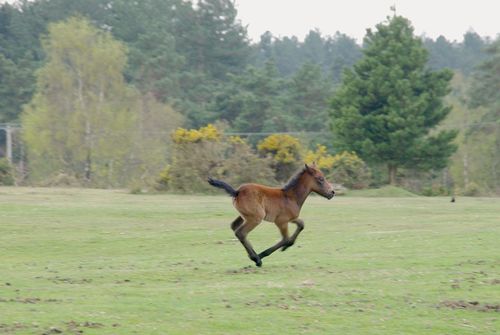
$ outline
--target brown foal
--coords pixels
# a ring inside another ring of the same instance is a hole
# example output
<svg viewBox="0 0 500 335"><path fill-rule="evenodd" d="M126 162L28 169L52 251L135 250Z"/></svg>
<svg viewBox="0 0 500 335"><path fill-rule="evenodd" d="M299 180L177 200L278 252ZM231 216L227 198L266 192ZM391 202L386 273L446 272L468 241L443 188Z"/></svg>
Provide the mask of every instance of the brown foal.
<svg viewBox="0 0 500 335"><path fill-rule="evenodd" d="M236 236L245 248L250 258L258 266L262 266L262 258L270 255L279 248L283 251L292 246L300 233L304 228L304 223L299 217L301 208L310 193L314 192L330 200L335 194L332 185L326 181L323 174L315 165L307 165L299 172L282 188L275 188L257 184L243 184L236 190L225 182L208 178L209 185L223 189L233 197L233 205L240 214L232 223L231 227ZM258 254L254 250L246 236L263 221L274 222L280 231L282 238L280 242ZM289 222L296 224L297 228L290 238L288 228Z"/></svg>

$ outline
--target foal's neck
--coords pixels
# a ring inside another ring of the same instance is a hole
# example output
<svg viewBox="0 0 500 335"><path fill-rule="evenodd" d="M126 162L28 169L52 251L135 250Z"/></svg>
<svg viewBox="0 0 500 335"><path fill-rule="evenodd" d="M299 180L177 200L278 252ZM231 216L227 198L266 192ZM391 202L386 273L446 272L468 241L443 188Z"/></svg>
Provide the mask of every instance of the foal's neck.
<svg viewBox="0 0 500 335"><path fill-rule="evenodd" d="M294 187L290 189L290 192L295 199L299 207L300 209L311 192L311 188L305 185L304 183L298 182Z"/></svg>

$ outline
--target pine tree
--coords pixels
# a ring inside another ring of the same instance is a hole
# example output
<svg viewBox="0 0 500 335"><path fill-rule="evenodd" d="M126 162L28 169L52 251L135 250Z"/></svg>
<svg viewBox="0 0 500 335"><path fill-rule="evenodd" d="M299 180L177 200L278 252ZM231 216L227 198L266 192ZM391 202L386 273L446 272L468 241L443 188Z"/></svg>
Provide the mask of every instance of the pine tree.
<svg viewBox="0 0 500 335"><path fill-rule="evenodd" d="M197 38L195 47L200 57L197 61L197 65L204 71L208 73L215 79L225 79L228 73L239 73L245 68L250 51L250 48L246 30L236 18L237 13L234 2L230 0L201 0L198 2L197 17Z"/></svg>
<svg viewBox="0 0 500 335"><path fill-rule="evenodd" d="M401 16L394 16L385 23L378 24L375 32L368 30L365 40L364 56L354 67L353 71L346 71L342 85L332 100L332 122L334 135L339 145L349 150L355 150L365 161L387 165L389 181L393 185L396 181L396 174L399 167L427 170L433 168L442 168L446 166L448 158L457 148L450 142L457 136L455 131L431 131L449 112L449 108L443 105L442 99L449 91L449 82L453 74L447 70L433 72L426 68L427 52L420 39L415 37L410 22Z"/></svg>
<svg viewBox="0 0 500 335"><path fill-rule="evenodd" d="M488 175L487 188L500 193L500 97L499 93L500 85L500 37L487 48L488 58L480 64L474 76L473 83L469 94L472 107L482 107L485 111L479 123L471 128L471 133L476 135L481 133L484 138L489 138L484 144L487 148L487 152L481 162L481 166L489 172L485 173Z"/></svg>
<svg viewBox="0 0 500 335"><path fill-rule="evenodd" d="M18 121L18 117L21 111L21 106L29 101L31 97L33 89L33 75L26 60L21 60L19 66L9 59L0 53L0 122L13 122Z"/></svg>
<svg viewBox="0 0 500 335"><path fill-rule="evenodd" d="M284 87L284 82L279 76L275 64L271 62L267 62L263 68L249 67L243 74L230 77L230 85L226 86L224 91L217 95L212 109L216 115L220 115L225 120L231 122L234 130L248 132L259 132L286 131L290 129L291 115L284 113L284 99L283 95Z"/></svg>
<svg viewBox="0 0 500 335"><path fill-rule="evenodd" d="M325 46L327 56L324 70L328 71L334 84L340 84L343 71L347 68L351 68L361 57L361 48L354 39L346 35L337 32L334 36L327 39Z"/></svg>
<svg viewBox="0 0 500 335"><path fill-rule="evenodd" d="M315 64L307 63L301 67L291 79L288 85L288 97L286 106L294 120L293 124L296 125L295 131L308 131L319 132L328 129L328 100L332 91L332 87L322 74L321 67Z"/></svg>

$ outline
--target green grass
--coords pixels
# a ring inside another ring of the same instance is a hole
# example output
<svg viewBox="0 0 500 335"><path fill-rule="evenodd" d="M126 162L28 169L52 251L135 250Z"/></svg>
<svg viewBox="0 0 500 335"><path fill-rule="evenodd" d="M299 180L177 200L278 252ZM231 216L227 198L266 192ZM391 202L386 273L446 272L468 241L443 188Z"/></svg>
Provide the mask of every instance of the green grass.
<svg viewBox="0 0 500 335"><path fill-rule="evenodd" d="M409 191L402 188L390 185L389 185L374 189L352 190L348 190L346 194L347 196L364 197L416 197L417 195Z"/></svg>
<svg viewBox="0 0 500 335"><path fill-rule="evenodd" d="M302 213L306 228L292 248L266 257L262 268L253 267L239 242L234 239L228 225L236 215L228 196L135 195L119 191L64 189L0 188L0 334L76 334L82 331L86 334L417 334L500 334L499 312L487 307L500 304L500 200L496 198L458 198L456 203L450 203L448 198L395 198L339 197L329 201L315 196L307 200ZM277 241L280 234L272 224L264 223L250 234L250 240L259 252ZM459 301L479 303L461 308L451 308Z"/></svg>

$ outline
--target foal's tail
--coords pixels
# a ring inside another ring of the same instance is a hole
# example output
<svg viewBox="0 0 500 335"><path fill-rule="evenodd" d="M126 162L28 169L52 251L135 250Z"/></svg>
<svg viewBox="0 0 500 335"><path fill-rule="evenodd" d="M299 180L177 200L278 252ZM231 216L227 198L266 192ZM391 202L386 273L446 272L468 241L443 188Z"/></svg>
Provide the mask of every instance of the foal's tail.
<svg viewBox="0 0 500 335"><path fill-rule="evenodd" d="M224 189L229 195L233 197L237 197L238 193L238 191L228 184L222 181L213 179L209 177L208 179L208 183L213 186L215 187Z"/></svg>

